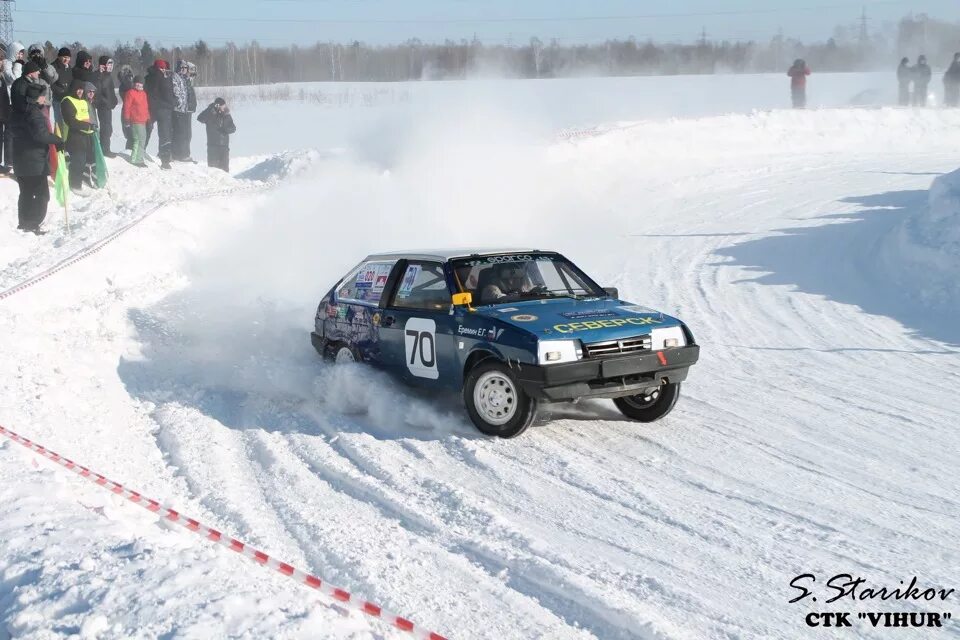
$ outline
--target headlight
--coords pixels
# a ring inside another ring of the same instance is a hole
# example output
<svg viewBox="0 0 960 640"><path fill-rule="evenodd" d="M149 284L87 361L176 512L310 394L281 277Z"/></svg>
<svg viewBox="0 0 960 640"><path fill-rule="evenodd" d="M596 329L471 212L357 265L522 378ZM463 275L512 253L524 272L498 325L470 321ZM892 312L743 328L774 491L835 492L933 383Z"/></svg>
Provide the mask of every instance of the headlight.
<svg viewBox="0 0 960 640"><path fill-rule="evenodd" d="M651 333L652 350L657 351L662 349L686 346L686 342L682 328L680 326L667 328L654 328Z"/></svg>
<svg viewBox="0 0 960 640"><path fill-rule="evenodd" d="M552 340L550 341L538 341L538 363L542 365L576 361L582 358L582 350L579 341L573 340Z"/></svg>

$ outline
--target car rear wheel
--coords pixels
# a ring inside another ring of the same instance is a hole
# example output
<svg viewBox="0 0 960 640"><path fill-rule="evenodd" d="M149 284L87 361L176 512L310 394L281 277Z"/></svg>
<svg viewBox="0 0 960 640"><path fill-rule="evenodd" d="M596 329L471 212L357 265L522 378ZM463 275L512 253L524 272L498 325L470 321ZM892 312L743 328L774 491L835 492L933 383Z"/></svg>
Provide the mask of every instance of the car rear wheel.
<svg viewBox="0 0 960 640"><path fill-rule="evenodd" d="M537 409L537 401L525 393L510 370L499 361L487 361L476 366L469 372L464 386L463 395L467 411L473 423L482 433L503 438L513 438L524 432L533 422Z"/></svg>
<svg viewBox="0 0 960 640"><path fill-rule="evenodd" d="M672 411L680 395L680 383L674 383L664 384L649 393L644 393L614 399L614 403L621 412L627 417L640 422L651 422L661 419Z"/></svg>
<svg viewBox="0 0 960 640"><path fill-rule="evenodd" d="M360 362L360 358L355 349L345 343L337 342L329 345L327 349L327 359L331 362L338 365Z"/></svg>

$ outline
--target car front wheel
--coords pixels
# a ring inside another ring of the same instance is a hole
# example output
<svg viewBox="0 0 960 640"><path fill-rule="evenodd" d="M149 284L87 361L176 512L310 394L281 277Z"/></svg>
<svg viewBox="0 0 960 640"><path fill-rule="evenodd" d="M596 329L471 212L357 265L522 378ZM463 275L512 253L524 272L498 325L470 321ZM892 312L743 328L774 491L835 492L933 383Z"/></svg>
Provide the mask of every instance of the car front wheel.
<svg viewBox="0 0 960 640"><path fill-rule="evenodd" d="M627 417L640 422L651 422L661 419L672 411L680 395L680 382L662 385L651 392L618 398L614 399L614 403L621 412Z"/></svg>
<svg viewBox="0 0 960 640"><path fill-rule="evenodd" d="M535 418L537 409L537 401L525 393L510 370L499 361L487 361L472 369L466 379L463 392L464 401L469 415L473 423L482 433L503 438L512 438L518 436L530 426Z"/></svg>

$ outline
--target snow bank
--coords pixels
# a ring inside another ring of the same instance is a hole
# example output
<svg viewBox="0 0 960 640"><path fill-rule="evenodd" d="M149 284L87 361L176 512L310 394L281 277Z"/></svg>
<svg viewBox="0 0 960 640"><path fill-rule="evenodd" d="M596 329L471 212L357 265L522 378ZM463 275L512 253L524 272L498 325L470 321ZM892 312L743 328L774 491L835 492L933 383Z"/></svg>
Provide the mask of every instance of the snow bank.
<svg viewBox="0 0 960 640"><path fill-rule="evenodd" d="M913 213L885 239L882 258L887 274L918 303L932 312L955 318L960 309L960 169L936 178L930 189L928 206Z"/></svg>

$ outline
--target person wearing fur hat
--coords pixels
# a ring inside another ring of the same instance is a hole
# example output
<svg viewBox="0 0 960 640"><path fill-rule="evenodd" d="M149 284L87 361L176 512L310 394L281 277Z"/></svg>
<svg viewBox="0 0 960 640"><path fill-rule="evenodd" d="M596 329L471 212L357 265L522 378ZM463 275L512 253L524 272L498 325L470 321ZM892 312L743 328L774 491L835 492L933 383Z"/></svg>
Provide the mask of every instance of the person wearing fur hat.
<svg viewBox="0 0 960 640"><path fill-rule="evenodd" d="M12 86L13 83L22 76L22 68L26 61L26 50L24 45L20 42L14 41L9 44L6 51L7 56L3 63L3 73L8 86Z"/></svg>
<svg viewBox="0 0 960 640"><path fill-rule="evenodd" d="M84 174L89 170L89 166L93 161L93 137L95 129L91 119L90 106L85 97L86 85L84 81L75 79L71 86L70 94L64 98L61 107L64 125L65 148L69 156L69 178L71 191L77 194L81 194Z"/></svg>
<svg viewBox="0 0 960 640"><path fill-rule="evenodd" d="M190 77L190 64L182 59L177 66L177 73L172 76L175 97L177 101L173 113L173 143L172 156L174 161L189 162L195 162L191 157L192 125L192 114L196 111L197 103L196 95Z"/></svg>
<svg viewBox="0 0 960 640"><path fill-rule="evenodd" d="M99 136L104 156L108 158L114 158L116 154L111 151L111 139L113 131L112 111L119 105L113 76L114 62L109 56L100 56L99 61L99 67L96 77L96 95L95 104L99 128Z"/></svg>
<svg viewBox="0 0 960 640"><path fill-rule="evenodd" d="M207 134L208 166L229 172L229 136L236 132L236 127L230 114L230 110L223 98L218 97L198 116L197 120L205 125Z"/></svg>
<svg viewBox="0 0 960 640"><path fill-rule="evenodd" d="M77 53L75 65L72 70L73 80L88 81L92 81L93 69L92 56L86 51L80 51Z"/></svg>
<svg viewBox="0 0 960 640"><path fill-rule="evenodd" d="M169 68L169 63L165 60L157 59L154 64L148 71L145 80L145 90L148 96L152 121L156 122L159 142L159 156L161 160L161 169L171 169L172 147L172 130L173 112L177 102L174 92L172 75Z"/></svg>
<svg viewBox="0 0 960 640"><path fill-rule="evenodd" d="M39 234L46 233L40 228L46 216L49 199L48 177L50 173L50 144L62 149L63 141L49 131L49 121L44 114L45 100L45 92L41 83L28 83L25 93L26 106L24 111L14 116L11 124L14 132L13 163L20 190L18 205L19 230Z"/></svg>
<svg viewBox="0 0 960 640"><path fill-rule="evenodd" d="M132 88L124 94L124 99L122 111L122 123L131 130L132 143L131 163L138 167L146 167L144 160L144 154L146 143L146 126L150 119L150 112L148 98L144 88L144 79L140 76L134 76L132 83Z"/></svg>
<svg viewBox="0 0 960 640"><path fill-rule="evenodd" d="M55 120L58 124L62 123L62 117L60 111L60 104L64 97L68 95L73 79L73 72L70 66L72 55L70 49L66 47L61 47L58 52L56 60L52 64L58 75L58 80L52 85L53 99L53 108Z"/></svg>

